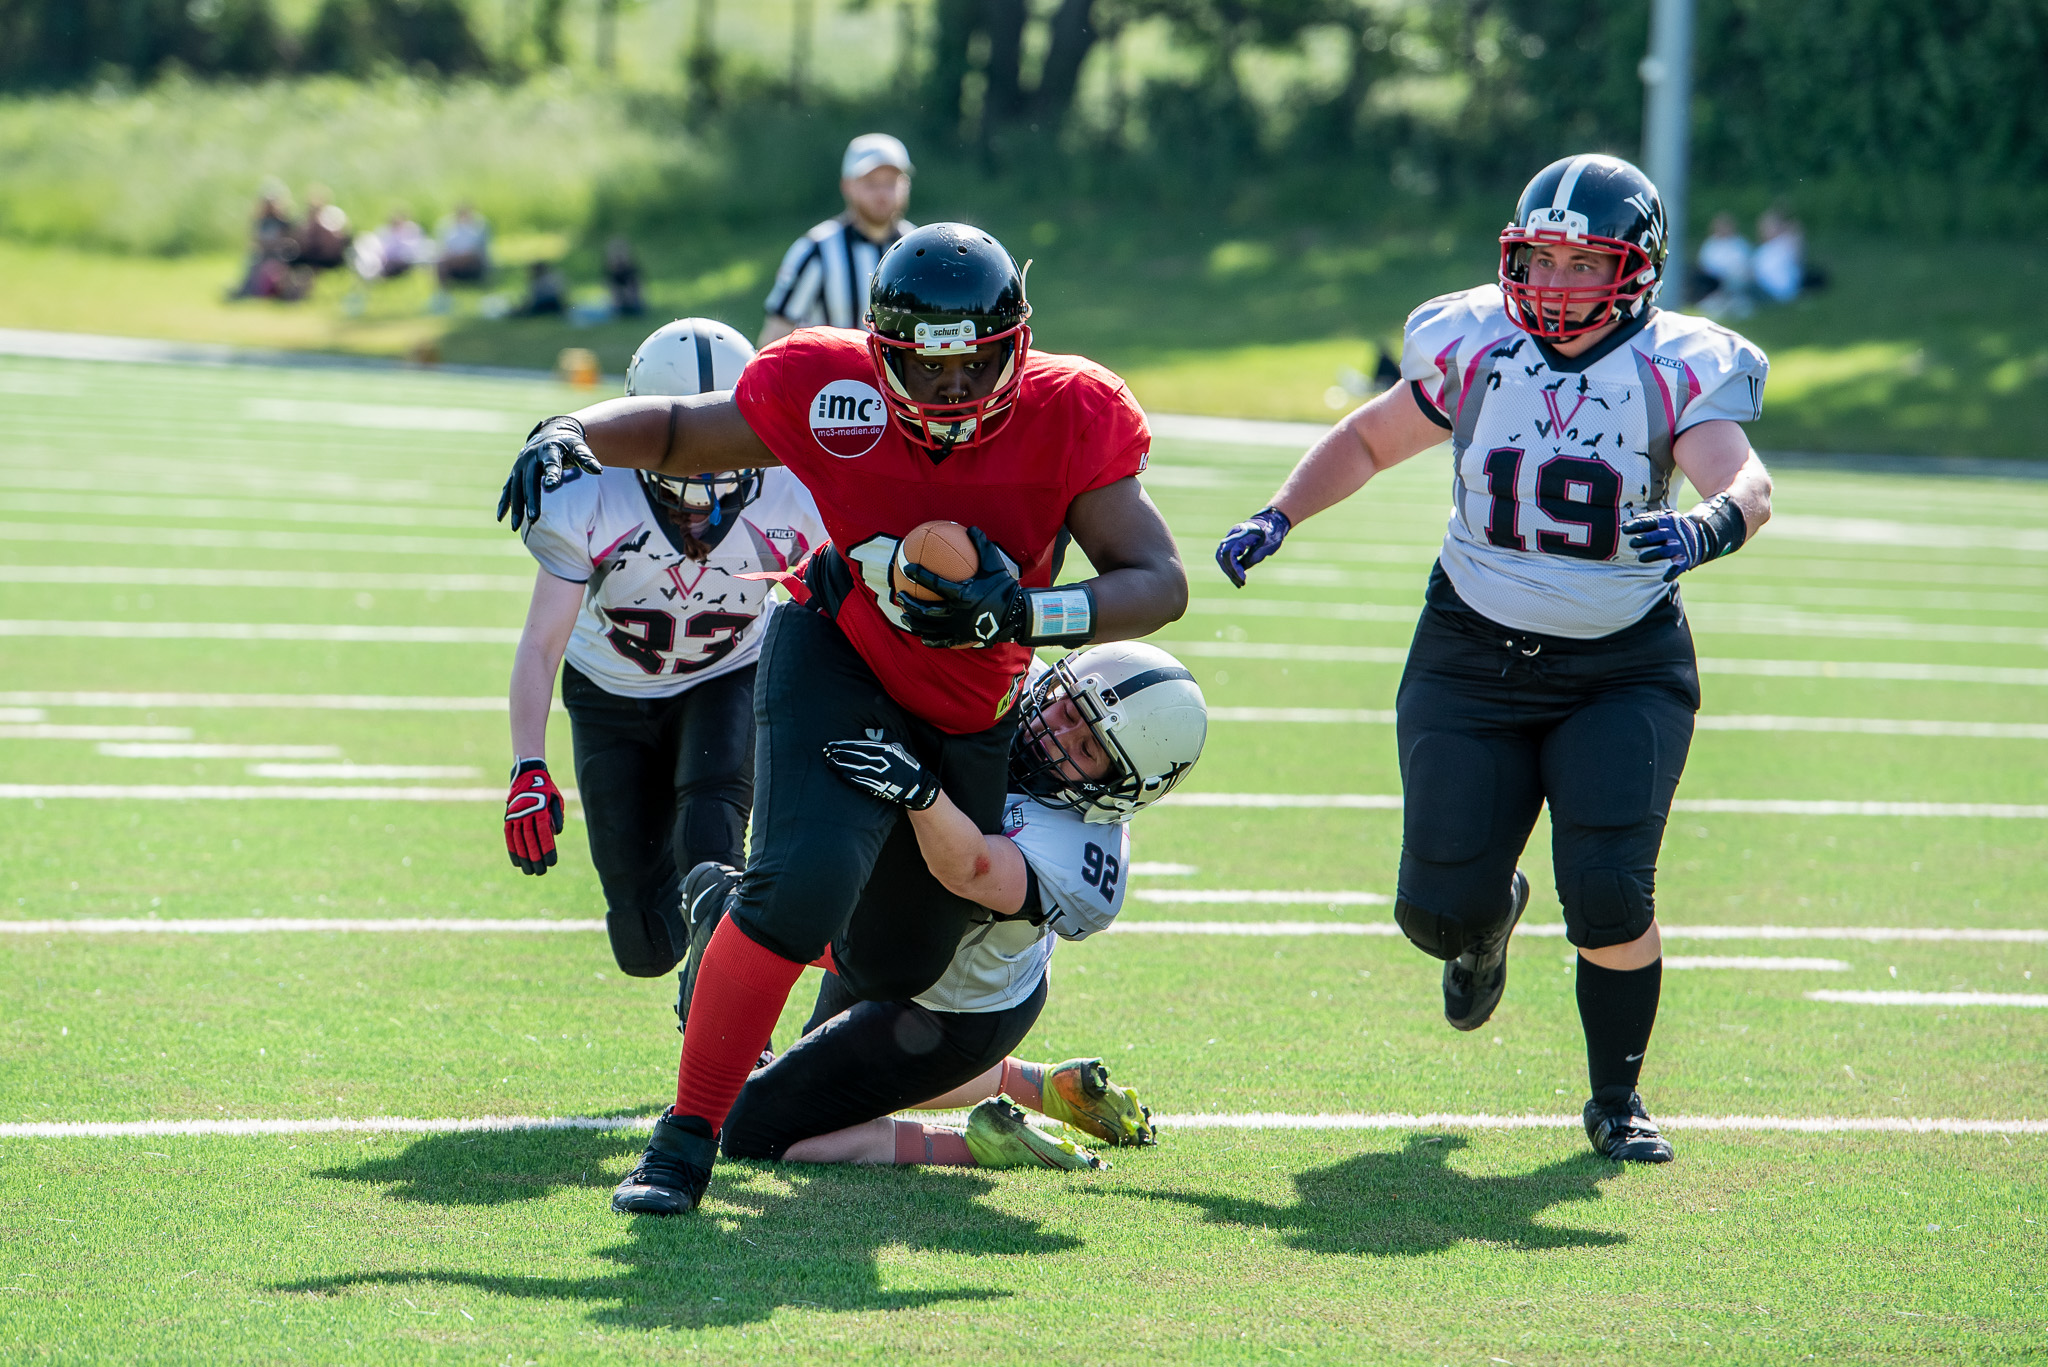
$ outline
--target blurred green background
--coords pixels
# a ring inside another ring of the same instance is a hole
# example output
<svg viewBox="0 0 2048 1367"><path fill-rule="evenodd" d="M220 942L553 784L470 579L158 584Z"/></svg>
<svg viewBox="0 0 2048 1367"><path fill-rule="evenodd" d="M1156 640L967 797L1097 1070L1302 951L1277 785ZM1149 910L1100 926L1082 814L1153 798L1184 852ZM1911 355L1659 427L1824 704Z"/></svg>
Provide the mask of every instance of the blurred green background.
<svg viewBox="0 0 2048 1367"><path fill-rule="evenodd" d="M912 217L980 222L1029 259L1040 345L1086 352L1119 369L1154 409L1323 420L1347 403L1419 300L1492 277L1495 232L1529 172L1571 150L1638 150L1648 5L1610 0L206 0L0 0L0 324L534 367L586 345L612 375L659 317L707 312L752 332L778 257L796 234L837 209L837 155L851 133L884 127L909 141L919 166ZM1724 208L1744 222L1772 205L1800 218L1830 288L1736 322L1775 362L1759 443L1771 448L2035 457L2048 407L2048 346L2033 323L2047 297L2048 0L1821 0L1799 5L1701 0L1693 120L1692 240ZM434 312L421 274L364 290L330 277L301 303L224 299L241 272L251 206L264 185L329 188L360 230L402 207L429 227L465 199L492 220L501 277ZM621 234L640 255L653 317L590 324L488 317L534 259L560 260L584 296L596 292L604 243Z"/></svg>

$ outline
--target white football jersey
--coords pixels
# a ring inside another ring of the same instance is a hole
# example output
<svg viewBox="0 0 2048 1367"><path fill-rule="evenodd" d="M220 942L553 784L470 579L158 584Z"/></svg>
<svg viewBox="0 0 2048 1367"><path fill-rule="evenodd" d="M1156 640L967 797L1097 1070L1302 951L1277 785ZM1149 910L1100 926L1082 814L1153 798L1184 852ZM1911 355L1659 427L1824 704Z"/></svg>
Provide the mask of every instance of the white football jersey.
<svg viewBox="0 0 2048 1367"><path fill-rule="evenodd" d="M1012 1007L1028 997L1048 970L1055 936L1076 941L1110 925L1123 905L1130 844L1128 824L1089 824L1071 810L1049 807L1022 793L1011 793L1007 801L1002 832L1016 844L1036 878L1044 923L1035 925L1026 919L999 919L983 910L969 929L943 977L915 1001L933 1010L947 1012L994 1012Z"/></svg>
<svg viewBox="0 0 2048 1367"><path fill-rule="evenodd" d="M1457 594L1475 611L1515 629L1572 638L1603 637L1634 623L1676 588L1661 581L1667 565L1640 563L1618 528L1633 516L1671 506L1674 437L1710 418L1747 422L1759 417L1768 363L1760 348L1707 319L1654 309L1641 324L1628 324L1577 359L1560 357L1509 320L1496 284L1431 299L1409 316L1401 372L1452 432L1454 503L1440 560Z"/></svg>
<svg viewBox="0 0 2048 1367"><path fill-rule="evenodd" d="M635 470L613 467L596 476L571 470L521 534L529 551L549 574L588 586L566 653L567 660L606 691L628 697L673 696L698 682L745 666L757 660L771 607L771 581L736 576L789 569L828 537L810 494L792 474L778 467L766 468L761 496L739 513L702 564L687 558L663 531Z"/></svg>

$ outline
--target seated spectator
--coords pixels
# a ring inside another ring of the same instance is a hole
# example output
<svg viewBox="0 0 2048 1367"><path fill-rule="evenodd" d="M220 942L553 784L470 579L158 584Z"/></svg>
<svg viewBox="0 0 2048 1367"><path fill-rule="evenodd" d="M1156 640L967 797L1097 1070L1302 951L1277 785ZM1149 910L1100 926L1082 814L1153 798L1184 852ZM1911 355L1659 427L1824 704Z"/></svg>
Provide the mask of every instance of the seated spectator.
<svg viewBox="0 0 2048 1367"><path fill-rule="evenodd" d="M1733 215L1722 211L1715 216L1710 234L1700 245L1691 282L1691 293L1709 314L1729 313L1739 315L1749 311L1753 252L1749 243L1740 233Z"/></svg>
<svg viewBox="0 0 2048 1367"><path fill-rule="evenodd" d="M306 216L296 232L299 263L314 270L334 269L345 264L352 237L348 215L331 201L327 189L316 186L309 189Z"/></svg>
<svg viewBox="0 0 2048 1367"><path fill-rule="evenodd" d="M622 236L616 236L607 243L604 267L605 275L610 291L612 310L617 316L640 316L644 311L640 266L628 240Z"/></svg>
<svg viewBox="0 0 2048 1367"><path fill-rule="evenodd" d="M433 261L435 253L431 241L404 209L394 210L384 228L363 234L355 241L352 253L354 269L366 281L395 278L407 272L412 266Z"/></svg>
<svg viewBox="0 0 2048 1367"><path fill-rule="evenodd" d="M486 220L466 201L457 207L452 217L441 225L439 238L438 280L444 289L453 283L480 283L487 277L490 268L489 253L490 231Z"/></svg>
<svg viewBox="0 0 2048 1367"><path fill-rule="evenodd" d="M1774 302L1789 302L1803 292L1825 288L1827 273L1805 261L1803 226L1798 221L1773 209L1765 212L1758 221L1759 242L1751 260L1757 291Z"/></svg>
<svg viewBox="0 0 2048 1367"><path fill-rule="evenodd" d="M299 250L284 192L279 188L262 193L252 224L250 258L241 282L230 294L229 298L270 298L290 301L302 298L310 285L310 273L296 264Z"/></svg>
<svg viewBox="0 0 2048 1367"><path fill-rule="evenodd" d="M561 315L566 309L568 290L566 278L555 263L537 260L529 266L527 297L513 312L513 316Z"/></svg>

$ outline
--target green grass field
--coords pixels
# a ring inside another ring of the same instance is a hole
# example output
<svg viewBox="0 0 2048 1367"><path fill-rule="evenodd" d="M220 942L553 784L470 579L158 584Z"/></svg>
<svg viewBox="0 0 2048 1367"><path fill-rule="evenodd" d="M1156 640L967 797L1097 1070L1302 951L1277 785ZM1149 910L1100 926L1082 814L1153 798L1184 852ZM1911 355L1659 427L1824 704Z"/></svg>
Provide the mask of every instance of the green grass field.
<svg viewBox="0 0 2048 1367"><path fill-rule="evenodd" d="M1136 857L1189 871L1140 873L1124 921L1323 925L1303 934L1115 933L1063 948L1031 1057L1100 1053L1170 1121L1160 1144L1090 1176L724 1165L697 1217L621 1220L605 1199L643 1142L635 1128L64 1137L0 1131L0 1355L11 1361L841 1361L1348 1361L1422 1363L2048 1362L2048 946L2041 935L2048 789L2048 481L1950 480L1799 467L1779 473L1779 522L1740 555L1687 578L1707 701L1664 855L1660 905L1673 961L1643 1089L1679 1149L1669 1168L1620 1170L1592 1156L1575 1124L1586 1078L1541 825L1525 862L1538 889L1500 1013L1474 1036L1442 1024L1434 963L1385 934L1386 907L1320 893L1392 893L1400 814L1375 808L1165 805L1138 822ZM514 443L534 417L578 400L544 385L412 372L142 367L0 359L6 483L0 510L0 918L593 918L602 911L576 819L548 878L521 878L502 855L498 806L507 747L502 710L370 710L321 699L501 699L532 565L489 512ZM598 933L64 933L5 934L0 989L0 1124L649 1116L674 1085L673 987L620 977ZM1423 456L1305 529L1237 595L1208 562L1216 534L1267 496L1295 451L1161 440L1148 481L1187 552L1195 604L1161 639L1194 668L1219 716L1190 794L1398 794L1391 727L1352 714L1387 709L1446 503L1441 455ZM132 744L327 748L293 762L437 767L435 779L265 778L246 754L128 757ZM445 788L444 800L146 800L137 787ZM1439 1116L1351 1129L1218 1126L1254 1113ZM1853 1128L1910 1118L2038 1123L2032 1132L1907 1133ZM353 639L224 639L224 623L362 629ZM1901 1005L1810 1000L1814 991L1960 994ZM2012 938L1799 938L1838 927ZM1729 800L1844 804L1787 811L1714 809ZM1931 803L1918 815L1870 814L1855 803ZM1735 956L1748 966L1680 968L1678 957Z"/></svg>

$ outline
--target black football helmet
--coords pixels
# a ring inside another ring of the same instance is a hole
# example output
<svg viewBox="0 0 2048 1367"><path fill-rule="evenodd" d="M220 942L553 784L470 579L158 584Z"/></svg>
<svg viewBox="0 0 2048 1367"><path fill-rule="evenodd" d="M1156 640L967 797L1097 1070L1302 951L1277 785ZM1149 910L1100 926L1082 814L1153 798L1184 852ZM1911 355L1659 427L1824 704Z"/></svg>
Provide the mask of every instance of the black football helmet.
<svg viewBox="0 0 2048 1367"><path fill-rule="evenodd" d="M879 388L909 440L941 456L957 447L973 446L991 437L1008 417L1028 354L1030 338L1023 274L1003 246L982 230L958 223L940 223L917 228L894 243L880 259L871 282L867 332ZM1004 347L998 382L988 396L958 404L924 404L911 399L900 370L906 355L936 356L973 350L994 343Z"/></svg>
<svg viewBox="0 0 2048 1367"><path fill-rule="evenodd" d="M1647 312L1658 295L1667 254L1667 219L1658 191L1647 175L1627 161L1605 155L1583 154L1558 160L1537 173L1521 194L1513 221L1500 233L1499 283L1510 318L1531 335L1553 341L1565 340ZM1531 256L1545 242L1604 252L1617 256L1616 273L1608 280L1595 286L1537 286L1529 283Z"/></svg>

